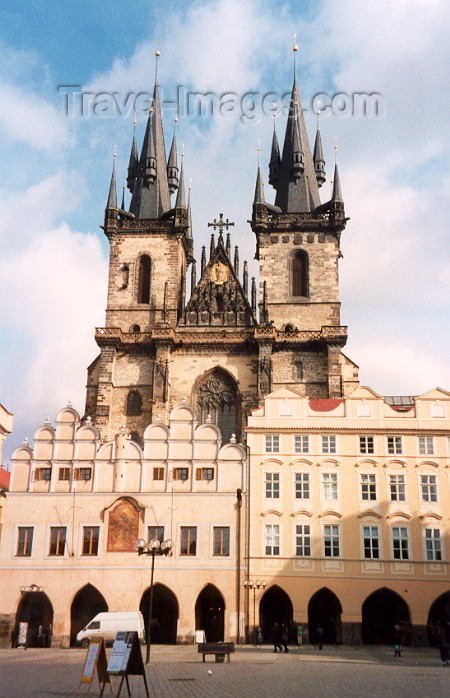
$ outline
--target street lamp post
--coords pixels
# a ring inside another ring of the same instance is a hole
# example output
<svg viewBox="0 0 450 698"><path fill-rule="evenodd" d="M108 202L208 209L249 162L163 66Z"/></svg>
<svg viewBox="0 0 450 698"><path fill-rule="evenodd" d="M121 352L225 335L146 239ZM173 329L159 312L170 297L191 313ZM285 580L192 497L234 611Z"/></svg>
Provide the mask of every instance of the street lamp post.
<svg viewBox="0 0 450 698"><path fill-rule="evenodd" d="M253 631L254 647L257 643L256 615L256 590L259 590L261 588L264 590L267 584L266 580L260 580L258 579L255 581L247 579L248 580L244 580L244 587L253 590Z"/></svg>
<svg viewBox="0 0 450 698"><path fill-rule="evenodd" d="M150 663L151 639L151 630L153 606L154 573L155 559L155 555L169 555L173 546L173 541L169 539L161 542L157 539L153 539L147 544L144 539L139 539L136 544L136 548L139 556L145 555L152 557L151 568L150 599L149 603L148 624L146 638L146 664Z"/></svg>

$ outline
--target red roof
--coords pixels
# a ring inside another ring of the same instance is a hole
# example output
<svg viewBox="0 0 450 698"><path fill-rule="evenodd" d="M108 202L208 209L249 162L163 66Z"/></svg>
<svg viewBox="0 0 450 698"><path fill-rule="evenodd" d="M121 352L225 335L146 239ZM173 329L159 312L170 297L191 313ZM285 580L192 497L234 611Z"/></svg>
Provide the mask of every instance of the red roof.
<svg viewBox="0 0 450 698"><path fill-rule="evenodd" d="M343 399L329 398L324 399L310 399L309 403L312 410L317 411L324 412L333 410L337 407L342 403L343 403Z"/></svg>
<svg viewBox="0 0 450 698"><path fill-rule="evenodd" d="M2 467L0 465L0 487L8 489L9 488L10 478L10 472L6 470Z"/></svg>

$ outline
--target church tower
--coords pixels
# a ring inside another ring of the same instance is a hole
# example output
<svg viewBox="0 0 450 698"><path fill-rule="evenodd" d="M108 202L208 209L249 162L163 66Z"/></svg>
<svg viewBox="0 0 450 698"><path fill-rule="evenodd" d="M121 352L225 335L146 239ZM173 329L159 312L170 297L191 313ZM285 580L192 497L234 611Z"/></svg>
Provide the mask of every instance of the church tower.
<svg viewBox="0 0 450 698"><path fill-rule="evenodd" d="M252 219L252 228L256 236L256 257L260 264L259 313L260 324L268 326L267 337L273 332L273 338L265 347L265 358L271 365L271 388L281 387L290 373L297 381L297 389L304 394L319 398L339 398L346 392L345 383L353 388L357 379L357 368L340 353L347 339L346 327L341 326L340 313L338 263L341 256L340 238L347 221L342 197L337 162L335 166L332 196L329 202L320 204L319 188L325 182L325 166L320 131L318 125L313 155L310 148L297 83L295 56L298 49L294 46L294 77L283 147L281 154L274 125L269 171L269 182L276 191L275 206L266 202L260 169L258 168Z"/></svg>

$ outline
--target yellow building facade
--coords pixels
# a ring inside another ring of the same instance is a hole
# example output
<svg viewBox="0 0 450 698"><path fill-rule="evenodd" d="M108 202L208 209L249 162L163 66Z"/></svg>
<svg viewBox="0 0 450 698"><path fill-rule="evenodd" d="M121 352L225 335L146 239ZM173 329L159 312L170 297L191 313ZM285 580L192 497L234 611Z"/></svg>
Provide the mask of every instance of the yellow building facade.
<svg viewBox="0 0 450 698"><path fill-rule="evenodd" d="M433 630L449 604L450 420L450 394L438 388L413 399L386 399L361 386L342 400L310 400L289 389L280 389L265 397L263 406L248 419L247 439L250 455L249 524L249 553L248 572L255 596L255 618L250 607L249 625L261 625L263 637L270 639L274 621L302 624L304 641L316 641L318 627L322 627L327 642L392 642L394 623L401 623L405 641L421 644L433 639Z"/></svg>

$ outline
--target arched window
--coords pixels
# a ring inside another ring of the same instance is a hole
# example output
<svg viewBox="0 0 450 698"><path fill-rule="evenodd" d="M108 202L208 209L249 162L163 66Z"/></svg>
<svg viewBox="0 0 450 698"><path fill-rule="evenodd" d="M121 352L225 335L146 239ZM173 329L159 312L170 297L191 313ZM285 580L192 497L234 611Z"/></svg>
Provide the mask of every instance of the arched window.
<svg viewBox="0 0 450 698"><path fill-rule="evenodd" d="M309 297L308 278L308 254L303 250L297 250L292 261L292 295L295 297Z"/></svg>
<svg viewBox="0 0 450 698"><path fill-rule="evenodd" d="M132 390L128 395L127 399L126 410L126 414L129 416L135 416L141 414L142 406L142 399L140 394L137 390Z"/></svg>
<svg viewBox="0 0 450 698"><path fill-rule="evenodd" d="M136 333L140 333L141 330L140 325L136 324L133 324L130 329L130 332Z"/></svg>
<svg viewBox="0 0 450 698"><path fill-rule="evenodd" d="M240 437L239 418L239 401L238 392L234 381L231 376L220 370L216 370L207 375L197 388L197 394L195 402L199 421L205 423L209 415L221 431L223 443L229 443L232 434L236 434L238 442Z"/></svg>
<svg viewBox="0 0 450 698"><path fill-rule="evenodd" d="M296 380L300 381L303 380L303 366L301 362L296 362L295 365L295 376Z"/></svg>
<svg viewBox="0 0 450 698"><path fill-rule="evenodd" d="M149 255L142 255L139 261L138 280L138 290L137 299L138 303L144 303L148 304L150 301L150 288L151 266L151 261Z"/></svg>

